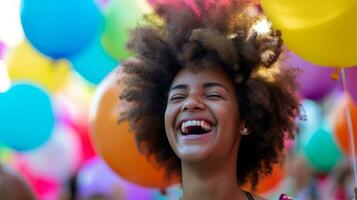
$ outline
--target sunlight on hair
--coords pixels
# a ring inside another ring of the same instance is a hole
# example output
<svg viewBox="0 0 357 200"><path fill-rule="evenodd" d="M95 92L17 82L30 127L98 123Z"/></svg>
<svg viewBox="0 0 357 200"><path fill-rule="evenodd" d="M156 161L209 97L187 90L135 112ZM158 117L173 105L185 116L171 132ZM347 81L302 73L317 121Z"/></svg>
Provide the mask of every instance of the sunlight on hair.
<svg viewBox="0 0 357 200"><path fill-rule="evenodd" d="M274 82L275 80L275 76L280 73L280 70L279 63L277 63L272 66L273 67L267 68L263 68L265 67L260 68L256 73L256 76L262 77L268 81L270 82Z"/></svg>
<svg viewBox="0 0 357 200"><path fill-rule="evenodd" d="M0 61L0 93L3 93L7 91L10 87L10 78L9 78L7 70L5 64L1 59Z"/></svg>
<svg viewBox="0 0 357 200"><path fill-rule="evenodd" d="M263 18L261 19L255 23L252 27L252 31L254 31L258 33L259 34L266 34L270 32L271 30L271 23L265 18Z"/></svg>

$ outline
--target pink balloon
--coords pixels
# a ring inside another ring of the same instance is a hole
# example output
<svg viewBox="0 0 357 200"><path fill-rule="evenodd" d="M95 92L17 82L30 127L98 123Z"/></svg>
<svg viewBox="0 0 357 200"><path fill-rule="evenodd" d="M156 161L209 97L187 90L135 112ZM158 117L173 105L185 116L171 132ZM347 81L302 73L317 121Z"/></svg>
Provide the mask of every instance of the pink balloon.
<svg viewBox="0 0 357 200"><path fill-rule="evenodd" d="M96 0L96 1L98 5L101 9L105 9L108 5L110 2L110 0Z"/></svg>
<svg viewBox="0 0 357 200"><path fill-rule="evenodd" d="M0 40L0 58L1 60L4 56L6 49L6 45L2 42Z"/></svg>
<svg viewBox="0 0 357 200"><path fill-rule="evenodd" d="M22 158L18 157L15 164L17 169L20 173L30 185L30 186L34 192L37 200L55 200L59 199L60 194L61 186L60 182L52 178L47 177L39 175L35 173L28 167L26 163Z"/></svg>
<svg viewBox="0 0 357 200"><path fill-rule="evenodd" d="M148 0L148 1L154 8L158 6L159 5L164 5L173 7L177 8L181 8L187 6L193 10L197 16L200 16L200 13L197 7L197 5L194 0Z"/></svg>
<svg viewBox="0 0 357 200"><path fill-rule="evenodd" d="M347 89L347 90L354 101L357 102L357 67L352 67L354 68L347 68L347 70L345 70L346 75Z"/></svg>
<svg viewBox="0 0 357 200"><path fill-rule="evenodd" d="M322 98L329 93L340 84L338 81L334 80L330 77L333 73L335 69L328 67L324 67L310 63L304 60L293 53L289 51L289 56L285 62L286 66L297 68L301 70L297 78L300 85L300 89L299 91L301 95L306 98L317 100Z"/></svg>
<svg viewBox="0 0 357 200"><path fill-rule="evenodd" d="M181 8L186 6L192 9L197 16L201 16L201 14L195 1L196 0L148 0L149 3L154 7L155 7L159 5L165 5L174 7L179 8ZM221 6L226 7L231 5L231 0L204 0L204 6L206 10L208 10L213 6Z"/></svg>

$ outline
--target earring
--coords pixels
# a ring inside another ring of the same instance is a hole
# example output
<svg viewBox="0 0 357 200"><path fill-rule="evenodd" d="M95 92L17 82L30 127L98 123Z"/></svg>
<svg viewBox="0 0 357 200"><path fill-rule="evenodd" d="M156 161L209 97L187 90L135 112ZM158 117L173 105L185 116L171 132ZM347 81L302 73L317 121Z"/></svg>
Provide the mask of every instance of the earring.
<svg viewBox="0 0 357 200"><path fill-rule="evenodd" d="M249 130L247 129L249 128L244 127L246 128L243 128L240 132L240 134L245 136L250 134Z"/></svg>

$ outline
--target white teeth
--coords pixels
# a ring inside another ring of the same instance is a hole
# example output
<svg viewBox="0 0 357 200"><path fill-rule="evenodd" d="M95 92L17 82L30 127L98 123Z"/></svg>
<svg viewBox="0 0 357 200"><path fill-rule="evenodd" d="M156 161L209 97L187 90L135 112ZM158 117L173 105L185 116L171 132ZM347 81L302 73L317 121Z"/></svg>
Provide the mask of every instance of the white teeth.
<svg viewBox="0 0 357 200"><path fill-rule="evenodd" d="M200 126L206 131L210 131L212 129L212 125L207 122L203 120L188 120L190 121L186 121L181 124L181 129L182 133L188 133L188 128L186 127L195 126Z"/></svg>

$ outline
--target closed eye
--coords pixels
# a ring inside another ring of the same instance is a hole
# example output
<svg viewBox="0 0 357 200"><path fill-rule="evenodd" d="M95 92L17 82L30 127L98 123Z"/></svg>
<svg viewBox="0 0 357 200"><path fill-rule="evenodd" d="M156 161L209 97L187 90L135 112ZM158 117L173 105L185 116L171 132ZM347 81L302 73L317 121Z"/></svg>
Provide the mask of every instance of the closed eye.
<svg viewBox="0 0 357 200"><path fill-rule="evenodd" d="M210 93L206 95L207 98L215 100L224 99L225 99L224 96L218 93Z"/></svg>
<svg viewBox="0 0 357 200"><path fill-rule="evenodd" d="M185 98L185 95L181 94L174 94L176 95L172 95L169 99L169 102L176 102L180 100Z"/></svg>

